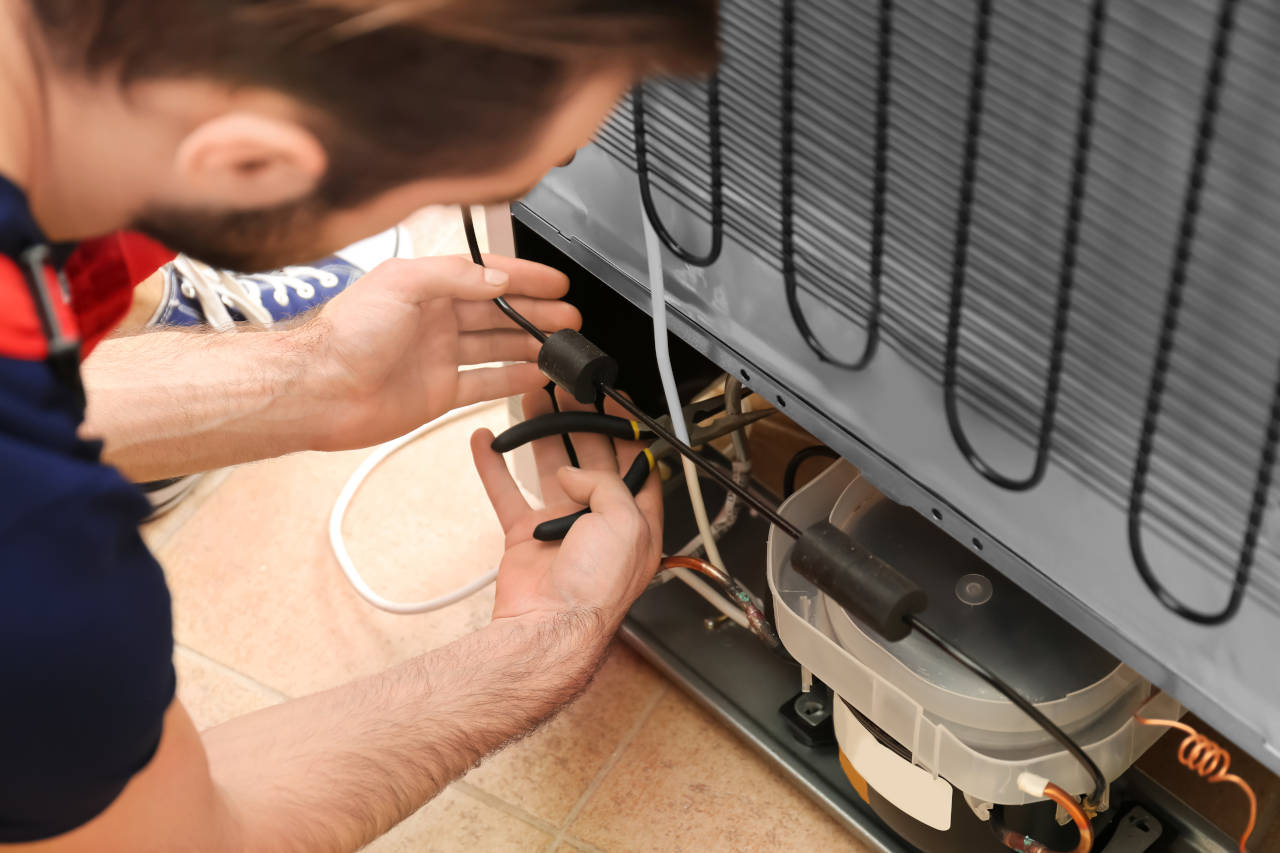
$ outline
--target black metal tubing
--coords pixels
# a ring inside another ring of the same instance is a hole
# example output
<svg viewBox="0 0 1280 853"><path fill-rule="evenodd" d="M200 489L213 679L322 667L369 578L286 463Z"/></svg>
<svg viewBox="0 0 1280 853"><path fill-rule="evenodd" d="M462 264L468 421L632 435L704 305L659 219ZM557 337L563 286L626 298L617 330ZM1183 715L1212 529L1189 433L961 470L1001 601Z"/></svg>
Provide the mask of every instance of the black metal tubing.
<svg viewBox="0 0 1280 853"><path fill-rule="evenodd" d="M968 437L960 420L958 377L960 336L978 158L993 0L983 0L979 5L972 64L961 193L955 240L943 380L945 411L951 435L962 455L977 472L996 485L1012 491L1025 491L1039 484L1047 471L1063 369L1092 138L1106 13L1106 0L1092 0L1086 55L1078 112L1066 224L1059 267L1058 288L1048 368L1032 471L1023 477L1015 477L1002 473L980 456Z"/></svg>
<svg viewBox="0 0 1280 853"><path fill-rule="evenodd" d="M1203 93L1192 160L1183 202L1155 360L1145 406L1128 507L1128 532L1131 554L1140 577L1164 607L1188 620L1201 625L1221 625L1237 614L1247 589L1269 492L1280 434L1280 375L1276 381L1245 528L1229 596L1224 606L1216 611L1195 610L1182 602L1161 583L1149 561L1142 543L1142 515L1154 444L1194 245L1202 195L1207 174L1238 0L1222 0L1216 21L1212 53Z"/></svg>
<svg viewBox="0 0 1280 853"><path fill-rule="evenodd" d="M664 225L654 203L651 177L648 160L643 84L636 85L632 93L634 147L641 200L645 214L660 240L673 255L691 266L706 267L712 265L719 257L723 248L724 216L723 191L723 148L719 76L714 74L707 84L710 181L711 243L705 254L695 254L680 244Z"/></svg>
<svg viewBox="0 0 1280 853"><path fill-rule="evenodd" d="M795 142L796 0L784 0L782 5L781 102L781 256L785 296L792 319L809 348L823 361L850 370L863 370L873 360L879 341L886 220L888 173L888 148L892 46L892 0L880 0L879 13L874 148L874 182L873 186L869 268L870 308L866 320L865 339L861 353L854 359L840 358L820 341L809 324L800 304L795 242Z"/></svg>
<svg viewBox="0 0 1280 853"><path fill-rule="evenodd" d="M929 626L920 622L917 616L908 616L905 621L924 638L992 686L1061 744L1085 769L1095 785L1088 801L1094 805L1101 805L1107 789L1107 780L1095 762L1077 743L1033 704L983 664L971 657Z"/></svg>
<svg viewBox="0 0 1280 853"><path fill-rule="evenodd" d="M837 452L823 445L815 445L802 449L793 455L786 465L783 476L783 497L787 498L794 494L799 471L804 462L812 458L825 458L837 460L842 458Z"/></svg>

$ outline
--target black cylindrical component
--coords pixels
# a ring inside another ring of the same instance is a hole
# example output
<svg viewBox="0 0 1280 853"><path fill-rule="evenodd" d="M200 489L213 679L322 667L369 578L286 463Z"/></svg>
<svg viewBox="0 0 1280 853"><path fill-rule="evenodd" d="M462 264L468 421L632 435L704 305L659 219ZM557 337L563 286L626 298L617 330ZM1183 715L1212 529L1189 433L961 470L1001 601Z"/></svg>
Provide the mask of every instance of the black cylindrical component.
<svg viewBox="0 0 1280 853"><path fill-rule="evenodd" d="M617 362L576 330L566 329L552 334L543 344L539 354L538 364L542 372L581 403L587 404L596 402L599 385L612 385L616 382L619 370Z"/></svg>
<svg viewBox="0 0 1280 853"><path fill-rule="evenodd" d="M791 563L796 572L814 584L823 592L890 641L902 639L911 631L905 617L923 610L928 602L925 592L895 568L858 545L845 533L827 521L808 528L794 545L791 554Z"/></svg>

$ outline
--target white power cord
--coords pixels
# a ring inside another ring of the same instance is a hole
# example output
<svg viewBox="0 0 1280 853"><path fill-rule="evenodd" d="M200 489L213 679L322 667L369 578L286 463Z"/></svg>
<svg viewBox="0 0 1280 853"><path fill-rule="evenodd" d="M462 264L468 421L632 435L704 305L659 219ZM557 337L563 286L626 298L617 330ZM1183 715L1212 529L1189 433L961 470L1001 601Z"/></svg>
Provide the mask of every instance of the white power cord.
<svg viewBox="0 0 1280 853"><path fill-rule="evenodd" d="M674 432L678 438L686 444L690 444L690 437L679 401L669 349L666 313L665 288L660 241L643 208L640 216L643 222L657 364ZM711 529L697 470L691 461L682 456L681 461L698 531L709 562L724 571L724 565ZM749 628L749 623L741 608L735 605L695 574L687 569L675 568L672 573L726 616L743 628Z"/></svg>
<svg viewBox="0 0 1280 853"><path fill-rule="evenodd" d="M347 481L335 502L329 519L329 539L332 551L348 581L361 597L375 607L388 612L405 615L431 612L445 608L481 591L496 580L498 573L496 568L473 581L449 593L429 600L417 602L396 602L382 596L373 590L358 572L347 549L342 532L342 524L351 501L373 469L406 445L429 432L472 414L492 403L480 403L453 410L405 435L378 446L361 463Z"/></svg>
<svg viewBox="0 0 1280 853"><path fill-rule="evenodd" d="M661 248L658 237L646 214L642 211L651 302L651 308L657 364L674 433L686 445L690 444L690 436L679 400L668 343L664 277L661 259ZM691 461L682 456L681 460L697 526L710 563L723 570L724 566L715 540L711 533L711 524L707 514L697 470Z"/></svg>

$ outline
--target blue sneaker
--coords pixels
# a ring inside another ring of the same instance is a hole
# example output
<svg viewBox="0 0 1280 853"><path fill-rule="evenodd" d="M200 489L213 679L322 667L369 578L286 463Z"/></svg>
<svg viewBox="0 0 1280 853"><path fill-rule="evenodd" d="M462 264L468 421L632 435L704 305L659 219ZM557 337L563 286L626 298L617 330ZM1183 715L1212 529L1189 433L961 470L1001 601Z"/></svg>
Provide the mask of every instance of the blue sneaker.
<svg viewBox="0 0 1280 853"><path fill-rule="evenodd" d="M181 255L164 269L164 294L156 311L148 322L149 327L181 326L185 327L210 326L219 331L231 329L239 322L265 328L300 315L326 302L375 266L387 259L413 257L412 242L406 230L398 227L359 242L330 256L310 264L289 266L273 272L253 274L238 274L216 269Z"/></svg>

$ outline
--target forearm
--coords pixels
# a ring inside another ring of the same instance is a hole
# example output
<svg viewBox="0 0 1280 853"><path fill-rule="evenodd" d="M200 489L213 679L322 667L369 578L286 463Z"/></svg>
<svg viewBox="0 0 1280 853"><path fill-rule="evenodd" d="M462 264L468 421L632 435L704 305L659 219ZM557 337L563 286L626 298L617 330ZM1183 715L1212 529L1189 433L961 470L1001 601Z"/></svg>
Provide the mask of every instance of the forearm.
<svg viewBox="0 0 1280 853"><path fill-rule="evenodd" d="M352 851L391 828L494 750L527 733L584 690L615 627L592 610L576 610L553 618L496 620L483 630L379 675L237 719L205 732L204 739L214 780L225 793L245 849Z"/></svg>
<svg viewBox="0 0 1280 853"><path fill-rule="evenodd" d="M104 459L136 481L152 480L281 455L307 447L311 425L282 405L295 394L305 375L305 338L298 332L249 332L222 334L170 330L110 339L99 345L82 367L89 405L82 434L104 440Z"/></svg>

